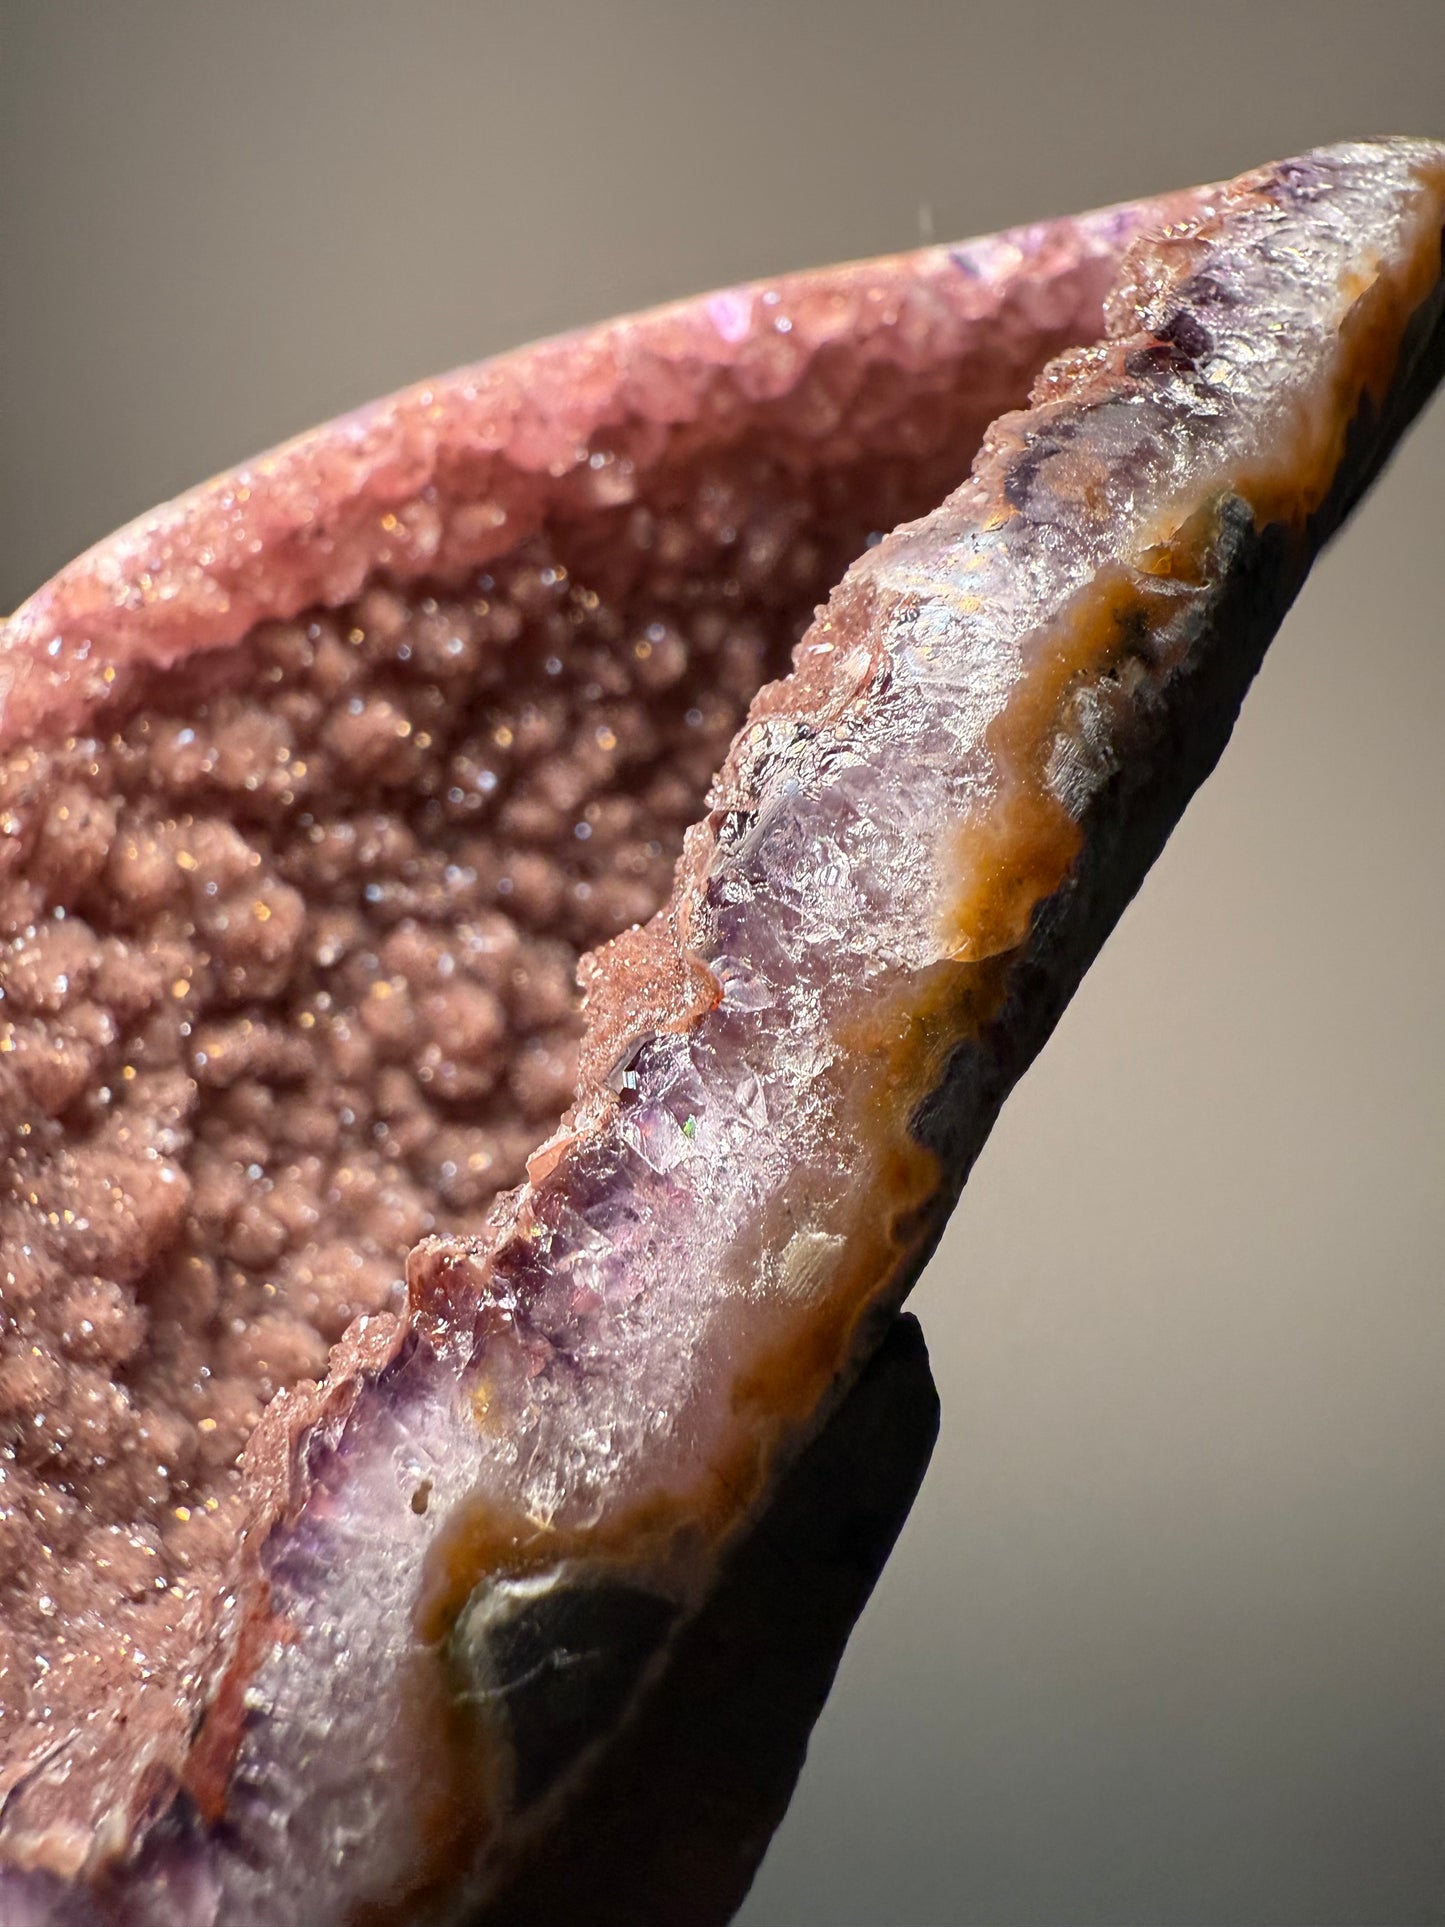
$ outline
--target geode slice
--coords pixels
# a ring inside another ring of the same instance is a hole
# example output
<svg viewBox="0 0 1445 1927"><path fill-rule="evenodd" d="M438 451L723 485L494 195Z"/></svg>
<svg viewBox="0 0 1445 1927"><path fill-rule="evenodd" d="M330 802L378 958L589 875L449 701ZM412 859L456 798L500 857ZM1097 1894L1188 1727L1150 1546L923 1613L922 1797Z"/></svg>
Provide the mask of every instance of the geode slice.
<svg viewBox="0 0 1445 1927"><path fill-rule="evenodd" d="M1314 553L1355 501L1440 372L1445 148L1390 141L1324 150L1227 185L985 241L716 295L455 375L305 438L117 536L40 591L0 639L0 1076L5 1604L0 1919L211 1923L451 1919L486 1896L571 1796L915 1277L993 1117L1225 740L1240 698Z"/></svg>

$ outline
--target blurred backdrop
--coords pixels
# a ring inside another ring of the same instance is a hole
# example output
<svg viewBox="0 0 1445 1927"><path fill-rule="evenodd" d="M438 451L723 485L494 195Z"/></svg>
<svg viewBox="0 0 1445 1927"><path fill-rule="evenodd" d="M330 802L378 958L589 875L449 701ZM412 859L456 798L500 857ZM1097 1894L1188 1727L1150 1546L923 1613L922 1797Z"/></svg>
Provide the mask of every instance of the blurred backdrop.
<svg viewBox="0 0 1445 1927"><path fill-rule="evenodd" d="M1445 406L1438 405L1293 613L1224 760L997 1130L917 1298L944 1401L944 1432L924 1493L847 1658L798 1794L743 1917L747 1927L931 1927L931 1923L1342 1923L1445 1922L1445 1028L1440 995L1445 764ZM730 280L972 232L1211 177L1352 132L1445 132L1445 6L1437 0L1079 4L612 0L608 3L4 0L0 14L0 601L8 606L109 527L257 447L392 386L542 333Z"/></svg>

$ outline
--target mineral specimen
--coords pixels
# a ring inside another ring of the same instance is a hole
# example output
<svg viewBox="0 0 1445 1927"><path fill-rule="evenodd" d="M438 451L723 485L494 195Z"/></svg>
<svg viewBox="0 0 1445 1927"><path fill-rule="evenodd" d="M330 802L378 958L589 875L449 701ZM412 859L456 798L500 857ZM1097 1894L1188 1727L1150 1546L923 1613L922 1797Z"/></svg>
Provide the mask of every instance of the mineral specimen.
<svg viewBox="0 0 1445 1927"><path fill-rule="evenodd" d="M970 244L718 294L472 369L317 432L118 535L42 589L0 635L0 1189L6 1742L0 1765L0 1920L296 1924L461 1917L535 1851L885 1327L929 1249L991 1121L1224 741L1248 680L1318 548L1353 504L1440 372L1445 149L1403 141L1333 147L1217 187Z"/></svg>

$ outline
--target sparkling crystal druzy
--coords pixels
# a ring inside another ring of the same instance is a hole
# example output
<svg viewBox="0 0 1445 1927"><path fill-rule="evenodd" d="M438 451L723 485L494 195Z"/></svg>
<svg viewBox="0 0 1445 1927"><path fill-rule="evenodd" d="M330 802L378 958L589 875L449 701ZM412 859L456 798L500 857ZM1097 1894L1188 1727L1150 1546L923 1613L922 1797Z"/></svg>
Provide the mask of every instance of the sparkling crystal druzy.
<svg viewBox="0 0 1445 1927"><path fill-rule="evenodd" d="M919 1269L996 1112L1221 747L1257 662L1317 551L1358 497L1440 372L1445 149L1384 141L1327 149L1227 184L952 247L728 291L500 358L331 424L133 525L64 571L0 630L0 1587L0 1920L310 1926L360 1917L437 1918L486 1896L547 1829L856 1371ZM535 1690L555 1653L595 1660L568 1697Z"/></svg>

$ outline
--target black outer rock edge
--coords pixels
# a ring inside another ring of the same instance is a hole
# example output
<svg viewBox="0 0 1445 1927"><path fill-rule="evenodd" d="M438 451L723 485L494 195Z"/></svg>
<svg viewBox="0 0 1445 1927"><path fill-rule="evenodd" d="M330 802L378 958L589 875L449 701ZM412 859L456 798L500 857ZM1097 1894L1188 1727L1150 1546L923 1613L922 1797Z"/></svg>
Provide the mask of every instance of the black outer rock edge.
<svg viewBox="0 0 1445 1927"><path fill-rule="evenodd" d="M907 1314L897 1318L832 1418L784 1475L765 1514L731 1552L707 1604L679 1630L653 1684L538 1850L481 1911L418 1916L483 1927L701 1927L723 1927L740 1906L791 1795L846 1644L917 1495L938 1433L939 1405L920 1326Z"/></svg>

